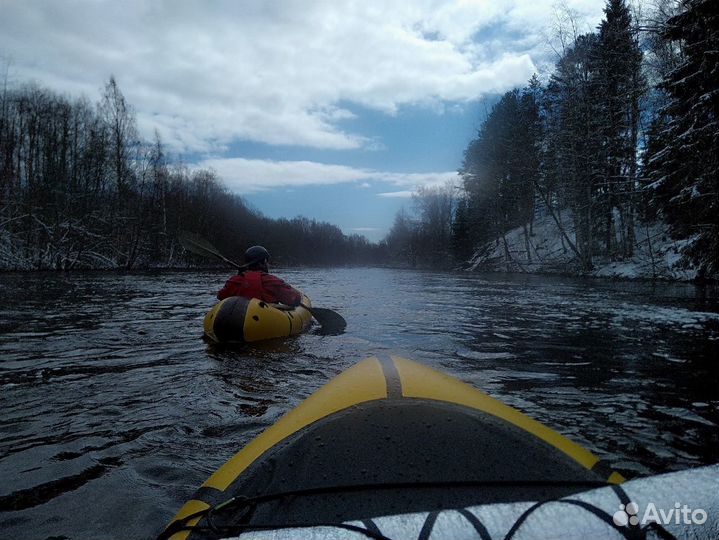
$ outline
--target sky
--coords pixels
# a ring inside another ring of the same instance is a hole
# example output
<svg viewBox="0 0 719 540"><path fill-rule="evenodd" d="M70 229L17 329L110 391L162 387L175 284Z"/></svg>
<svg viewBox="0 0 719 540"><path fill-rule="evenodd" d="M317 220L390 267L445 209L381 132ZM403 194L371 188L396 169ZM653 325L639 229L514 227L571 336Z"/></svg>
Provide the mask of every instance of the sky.
<svg viewBox="0 0 719 540"><path fill-rule="evenodd" d="M255 208L270 218L304 216L338 225L345 234L362 234L374 242L386 235L400 206L412 210L411 194L421 186L440 186L457 180L465 149L493 104L505 91L524 86L534 72L546 78L557 58L557 25L570 9L580 32L595 30L603 15L603 0L543 0L409 0L405 1L349 0L0 0L0 75L8 84L34 82L67 95L99 100L103 86L113 75L128 102L134 107L141 136L150 141L156 129L169 152L192 167L214 169L230 191L240 194Z"/></svg>

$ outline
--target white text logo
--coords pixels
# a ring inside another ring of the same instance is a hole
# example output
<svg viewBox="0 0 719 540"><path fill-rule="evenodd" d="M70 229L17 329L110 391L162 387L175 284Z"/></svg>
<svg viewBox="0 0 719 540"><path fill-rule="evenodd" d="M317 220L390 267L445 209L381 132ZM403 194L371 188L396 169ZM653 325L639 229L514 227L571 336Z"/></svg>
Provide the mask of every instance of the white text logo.
<svg viewBox="0 0 719 540"><path fill-rule="evenodd" d="M613 522L618 526L636 526L641 523L642 525L654 522L663 525L673 524L696 525L700 525L706 522L708 516L706 511L702 509L692 509L687 505L676 502L673 508L668 509L662 508L658 508L655 504L650 502L647 506L641 518L639 516L639 504L631 502L626 505L621 504L618 511L613 514Z"/></svg>

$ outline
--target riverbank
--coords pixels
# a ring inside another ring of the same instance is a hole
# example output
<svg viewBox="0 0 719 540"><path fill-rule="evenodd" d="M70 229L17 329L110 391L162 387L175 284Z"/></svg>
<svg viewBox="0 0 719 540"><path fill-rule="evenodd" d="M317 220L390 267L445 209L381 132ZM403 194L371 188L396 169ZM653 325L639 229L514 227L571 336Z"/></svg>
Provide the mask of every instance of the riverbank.
<svg viewBox="0 0 719 540"><path fill-rule="evenodd" d="M562 231L574 242L576 237L570 212L566 211L559 215L560 226L549 214L536 218L530 234L522 227L511 230L498 240L481 246L469 262L467 270L487 272L520 272L544 274L561 274L629 280L659 280L688 282L700 280L699 269L683 254L688 242L672 240L664 223L638 224L635 228L635 242L633 256L620 261L599 257L593 258L593 271L583 273L576 256Z"/></svg>

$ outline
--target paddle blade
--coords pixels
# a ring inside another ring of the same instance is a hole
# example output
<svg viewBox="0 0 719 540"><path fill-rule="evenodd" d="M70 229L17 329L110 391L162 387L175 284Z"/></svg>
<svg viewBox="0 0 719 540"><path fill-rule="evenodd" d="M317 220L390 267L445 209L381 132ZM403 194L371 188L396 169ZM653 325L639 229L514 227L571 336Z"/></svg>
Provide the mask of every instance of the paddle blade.
<svg viewBox="0 0 719 540"><path fill-rule="evenodd" d="M320 323L323 332L332 333L340 333L346 328L347 324L346 320L338 313L328 308L319 308L313 307L311 308L304 306L302 306L307 308L315 319Z"/></svg>
<svg viewBox="0 0 719 540"><path fill-rule="evenodd" d="M217 257L221 257L221 254L206 240L200 236L186 231L181 231L178 238L183 248L190 252L198 255L207 256L209 255Z"/></svg>

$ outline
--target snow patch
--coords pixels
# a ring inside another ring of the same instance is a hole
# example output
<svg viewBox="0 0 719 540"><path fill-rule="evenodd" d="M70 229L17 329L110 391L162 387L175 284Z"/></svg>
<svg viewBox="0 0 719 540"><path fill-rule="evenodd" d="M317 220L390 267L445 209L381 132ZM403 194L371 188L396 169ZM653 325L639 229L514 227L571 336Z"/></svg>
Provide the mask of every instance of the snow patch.
<svg viewBox="0 0 719 540"><path fill-rule="evenodd" d="M562 228L570 240L576 245L577 240L571 211L565 210L557 213L561 229L550 215L536 216L530 235L529 228L518 227L506 233L503 237L480 247L469 262L468 271L488 271L575 274L580 273L580 263L561 231ZM685 254L697 239L691 238L680 241L672 240L664 222L635 225L635 242L633 256L624 260L609 260L599 257L593 259L594 269L590 275L596 277L624 279L660 279L678 281L693 281L697 276L698 269L689 262Z"/></svg>

